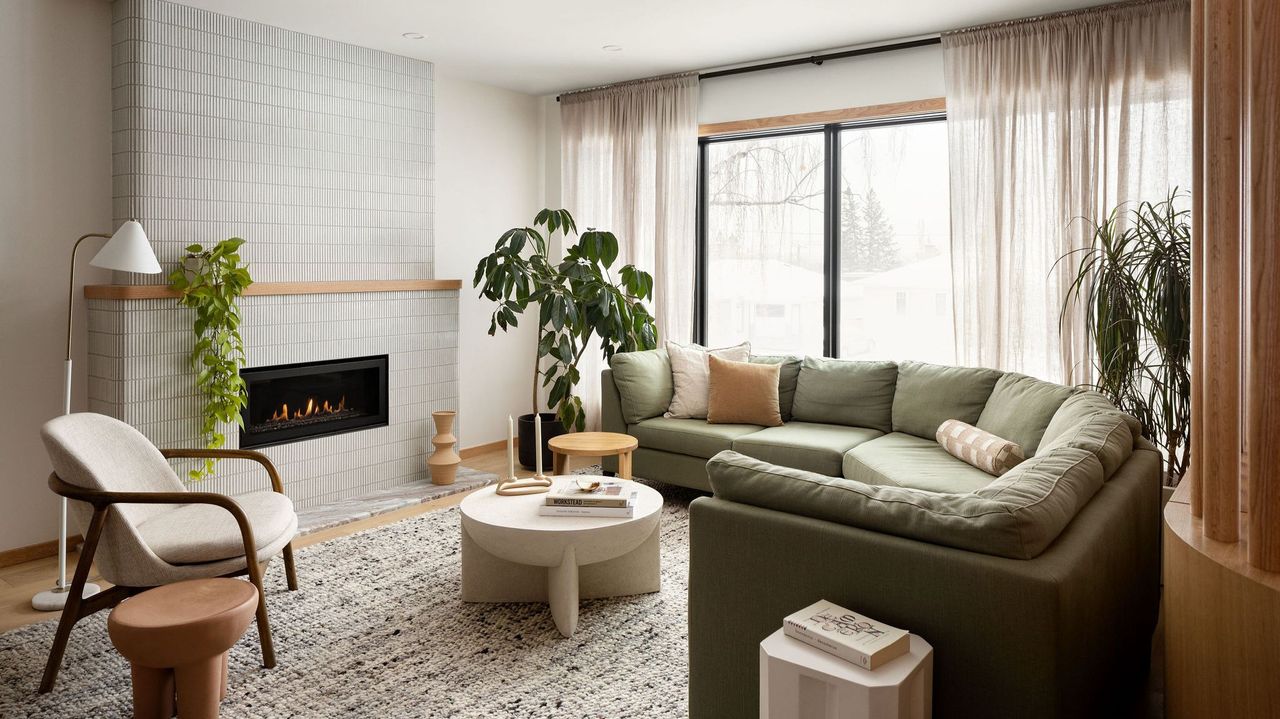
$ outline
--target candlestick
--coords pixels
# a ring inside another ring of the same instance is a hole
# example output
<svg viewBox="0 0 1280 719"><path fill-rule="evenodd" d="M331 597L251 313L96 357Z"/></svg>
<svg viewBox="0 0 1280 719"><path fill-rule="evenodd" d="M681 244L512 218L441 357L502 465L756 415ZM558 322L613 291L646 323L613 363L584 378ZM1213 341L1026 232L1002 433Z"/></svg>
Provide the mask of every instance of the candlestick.
<svg viewBox="0 0 1280 719"><path fill-rule="evenodd" d="M509 414L508 421L508 465L507 476L501 479L495 488L495 494L505 496L535 494L549 491L551 480L541 475L541 453L539 447L537 464L539 475L531 478L517 479L515 475L514 430L514 420ZM541 435L540 428L540 418L535 412L535 430L536 440L540 446Z"/></svg>
<svg viewBox="0 0 1280 719"><path fill-rule="evenodd" d="M534 417L535 433L535 477L543 477L543 467L542 462L543 458L542 447L542 437L540 413L535 413Z"/></svg>
<svg viewBox="0 0 1280 719"><path fill-rule="evenodd" d="M509 414L508 421L508 436L507 449L508 467L507 478L511 479L515 479L514 462L514 419Z"/></svg>

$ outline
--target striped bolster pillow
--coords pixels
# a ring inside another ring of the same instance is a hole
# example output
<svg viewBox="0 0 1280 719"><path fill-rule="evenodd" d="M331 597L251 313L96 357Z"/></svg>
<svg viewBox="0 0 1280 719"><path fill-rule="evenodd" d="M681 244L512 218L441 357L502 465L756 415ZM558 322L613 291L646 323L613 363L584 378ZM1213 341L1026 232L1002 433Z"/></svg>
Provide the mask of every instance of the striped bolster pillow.
<svg viewBox="0 0 1280 719"><path fill-rule="evenodd" d="M973 426L955 419L948 419L940 426L936 435L937 442L951 455L987 473L999 477L1026 459L1022 449L1017 443L1004 439Z"/></svg>

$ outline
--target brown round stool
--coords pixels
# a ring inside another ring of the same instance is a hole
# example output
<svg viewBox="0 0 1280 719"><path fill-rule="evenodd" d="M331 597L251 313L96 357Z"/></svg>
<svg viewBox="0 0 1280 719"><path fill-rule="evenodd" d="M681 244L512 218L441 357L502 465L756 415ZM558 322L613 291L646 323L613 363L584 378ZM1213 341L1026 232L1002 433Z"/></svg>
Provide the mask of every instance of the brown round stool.
<svg viewBox="0 0 1280 719"><path fill-rule="evenodd" d="M111 612L108 622L109 635L117 650L131 662L135 719L168 719L174 715L175 700L181 708L182 719L216 719L219 715L219 705L227 690L227 654L253 620L258 602L258 591L251 583L234 579L217 578L184 581L151 589L123 602Z"/></svg>

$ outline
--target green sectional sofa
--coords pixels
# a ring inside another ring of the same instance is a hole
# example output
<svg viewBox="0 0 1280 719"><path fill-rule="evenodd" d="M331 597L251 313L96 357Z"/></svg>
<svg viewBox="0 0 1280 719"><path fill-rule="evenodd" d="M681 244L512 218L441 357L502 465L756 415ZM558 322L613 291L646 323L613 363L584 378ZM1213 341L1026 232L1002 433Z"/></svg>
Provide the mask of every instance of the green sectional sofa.
<svg viewBox="0 0 1280 719"><path fill-rule="evenodd" d="M634 475L714 492L691 503L689 625L691 718L708 719L754 716L757 711L759 641L779 627L784 616L823 598L918 633L935 648L934 709L940 717L1106 717L1121 708L1146 671L1159 602L1160 457L1137 423L1099 394L1011 373L910 362L880 363L770 357L751 360L782 364L779 389L784 425L770 428L661 417L672 391L663 351L618 354L604 375L604 428L637 436ZM956 418L1020 444L1028 459L998 478L950 456L933 438L940 423Z"/></svg>

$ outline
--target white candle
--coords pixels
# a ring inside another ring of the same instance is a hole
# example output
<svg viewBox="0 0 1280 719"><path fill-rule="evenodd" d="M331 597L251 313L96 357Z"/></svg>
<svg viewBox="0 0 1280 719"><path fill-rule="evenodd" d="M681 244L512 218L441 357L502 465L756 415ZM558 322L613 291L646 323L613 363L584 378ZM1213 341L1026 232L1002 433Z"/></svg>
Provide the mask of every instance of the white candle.
<svg viewBox="0 0 1280 719"><path fill-rule="evenodd" d="M515 475L514 466L514 419L509 415L508 420L508 438L507 447L508 469L507 477L514 479Z"/></svg>
<svg viewBox="0 0 1280 719"><path fill-rule="evenodd" d="M535 426L535 452L536 456L535 465L535 476L541 477L543 473L542 460L543 456L542 451L542 441L540 413L535 412L535 418L534 422Z"/></svg>

